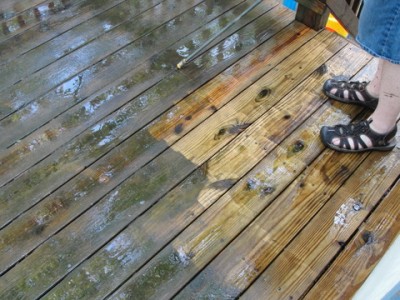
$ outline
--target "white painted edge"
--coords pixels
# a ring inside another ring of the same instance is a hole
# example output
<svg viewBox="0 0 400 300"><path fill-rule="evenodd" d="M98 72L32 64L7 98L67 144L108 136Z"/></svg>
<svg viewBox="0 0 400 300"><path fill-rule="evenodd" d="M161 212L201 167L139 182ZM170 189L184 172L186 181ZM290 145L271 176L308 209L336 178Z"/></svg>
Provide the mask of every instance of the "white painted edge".
<svg viewBox="0 0 400 300"><path fill-rule="evenodd" d="M394 298L384 297L389 294L393 294L394 290L393 289L399 287L400 279L400 234L397 237L379 262L361 287L356 293L352 299L355 300L371 300L392 299ZM393 299L399 299L398 297Z"/></svg>

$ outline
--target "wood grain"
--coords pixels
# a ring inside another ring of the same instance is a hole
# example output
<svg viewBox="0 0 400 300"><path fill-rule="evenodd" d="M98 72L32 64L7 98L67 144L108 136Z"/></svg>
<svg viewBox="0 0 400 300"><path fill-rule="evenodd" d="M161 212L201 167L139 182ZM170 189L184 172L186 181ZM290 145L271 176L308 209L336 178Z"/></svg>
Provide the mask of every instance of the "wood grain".
<svg viewBox="0 0 400 300"><path fill-rule="evenodd" d="M357 290L366 279L390 245L399 235L400 229L399 219L400 205L399 200L400 186L398 180L394 187L378 206L376 210L359 229L357 233L339 256L332 264L320 280L313 287L310 292L306 294L305 299L314 299L315 295L338 299L342 299L351 298Z"/></svg>
<svg viewBox="0 0 400 300"><path fill-rule="evenodd" d="M384 196L394 179L398 176L398 171L393 161L398 160L399 152L397 150L387 155L377 153L371 154L357 169L350 179L338 190L324 207L291 243L283 251L278 257L263 273L242 297L244 299L254 299L258 297L287 298L299 299L308 290L324 271L327 261L333 261L340 252L347 249L349 240L379 203L380 199ZM341 297L326 294L325 297L337 299Z"/></svg>
<svg viewBox="0 0 400 300"><path fill-rule="evenodd" d="M239 231L248 224L249 220L257 213L257 205L264 205L265 201L259 201L259 190L252 190L243 194L243 190L248 191L248 181L242 180L231 190L212 206L213 209L208 211L198 219L179 236L167 246L110 298L116 298L120 295L136 295L143 298L149 298L170 297L198 271ZM311 45L307 43L307 47L300 48L296 53L300 61L296 61L294 55L256 82L259 91L250 88L233 100L229 105L238 105L237 109L231 109L221 110L210 118L207 125L212 124L211 120L218 117L217 123L221 124L221 120L235 120L234 115L228 117L227 113L236 112L236 119L240 118L239 113L244 115L243 121L250 122L254 117L259 118L262 107L267 110L272 105L278 101L280 88L285 95L286 83L290 85L297 80L302 80L305 72L310 69L315 70L315 66L321 64L316 61L314 66L310 65L302 66L301 60L306 59L304 50ZM260 128L260 125L253 124L240 135L238 139L242 141L248 136L251 142L240 144L244 147L237 147L243 152L250 145L255 144L269 148L269 144L275 145L273 141L266 139L265 135L253 135L249 133L256 128ZM267 100L259 102L257 109L244 106L259 94L260 86L269 86L276 93L271 93ZM239 166L234 164L232 157L228 155L229 159L218 164L216 174L220 174L223 164L230 170L230 174L240 170ZM324 43L320 48L316 45L312 45L313 49L321 49L317 59L324 59L324 51L331 48ZM169 261L170 256L188 257L187 262L179 263L179 258L176 263ZM288 80L283 77L274 76L278 69L286 75L292 72L293 80ZM224 158L224 151L216 155L216 162ZM255 205L254 209L244 207L248 201ZM276 119L271 117L271 122L276 123L277 118L282 120L283 115L279 114ZM254 201L247 200L246 196L249 192ZM202 129L199 125L192 133ZM289 162L287 168L295 168ZM324 40L323 34L310 42L314 41L319 37ZM223 118L217 115L225 113ZM294 65L302 67L293 68ZM238 150L233 150L236 155ZM228 138L223 135L221 138ZM274 133L279 136L278 132Z"/></svg>
<svg viewBox="0 0 400 300"><path fill-rule="evenodd" d="M364 280L398 232L395 198L398 193L398 147L389 153L339 154L325 148L319 138L320 127L325 124L345 123L369 116L362 108L327 100L321 89L325 80L337 75L368 81L376 69L376 59L337 35L326 31L317 32L294 20L294 13L284 8L276 0L265 0L213 43L182 70L175 69L177 63L246 9L253 2L242 0L98 0L14 1L3 0L0 7L15 6L0 19L14 27L0 33L0 68L10 76L0 76L0 132L0 299L158 299L245 298L250 299L349 298ZM315 13L326 13L324 2L302 1L312 13L309 20L317 21ZM48 19L35 19L37 5L51 5ZM59 10L58 2L67 6Z"/></svg>

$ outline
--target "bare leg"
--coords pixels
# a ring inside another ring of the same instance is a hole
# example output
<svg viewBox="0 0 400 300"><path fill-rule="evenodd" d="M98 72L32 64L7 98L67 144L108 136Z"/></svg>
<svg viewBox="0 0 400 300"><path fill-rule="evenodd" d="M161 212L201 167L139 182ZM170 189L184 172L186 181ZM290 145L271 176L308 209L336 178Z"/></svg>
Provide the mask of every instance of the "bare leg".
<svg viewBox="0 0 400 300"><path fill-rule="evenodd" d="M375 131L379 133L386 133L393 129L396 123L398 116L400 112L400 86L399 82L400 72L400 65L391 63L387 61L383 61L382 66L382 77L378 105L376 109L369 119L372 119L371 128Z"/></svg>
<svg viewBox="0 0 400 300"><path fill-rule="evenodd" d="M375 73L373 78L368 85L367 88L368 93L372 96L376 98L379 98L379 96L381 84L382 71L383 63L384 61L381 59L379 59L377 70Z"/></svg>

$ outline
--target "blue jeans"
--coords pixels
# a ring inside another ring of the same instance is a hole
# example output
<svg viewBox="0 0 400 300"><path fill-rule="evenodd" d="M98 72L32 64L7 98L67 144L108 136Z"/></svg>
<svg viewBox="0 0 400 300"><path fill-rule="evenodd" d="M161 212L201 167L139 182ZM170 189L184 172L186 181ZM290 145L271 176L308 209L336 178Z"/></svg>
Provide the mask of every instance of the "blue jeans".
<svg viewBox="0 0 400 300"><path fill-rule="evenodd" d="M365 0L363 9L362 9L359 22L359 31L356 39L364 50L365 50L374 56L384 59L396 64L400 64L400 0Z"/></svg>

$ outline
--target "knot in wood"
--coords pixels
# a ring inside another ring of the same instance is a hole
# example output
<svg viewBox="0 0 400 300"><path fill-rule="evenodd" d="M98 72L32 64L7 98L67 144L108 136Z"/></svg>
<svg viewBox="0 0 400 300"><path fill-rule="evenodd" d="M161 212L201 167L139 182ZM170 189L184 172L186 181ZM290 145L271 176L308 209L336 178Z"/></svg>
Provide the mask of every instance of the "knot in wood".
<svg viewBox="0 0 400 300"><path fill-rule="evenodd" d="M263 88L259 93L256 98L256 102L258 102L262 99L268 96L272 93L272 90L268 88Z"/></svg>
<svg viewBox="0 0 400 300"><path fill-rule="evenodd" d="M372 232L368 231L366 231L362 234L362 238L366 245L372 244L374 242L374 238Z"/></svg>
<svg viewBox="0 0 400 300"><path fill-rule="evenodd" d="M293 152L299 152L303 150L305 146L304 142L300 140L299 140L297 141L296 141L293 148Z"/></svg>
<svg viewBox="0 0 400 300"><path fill-rule="evenodd" d="M327 68L326 64L322 64L316 71L316 73L320 76L321 76L327 73L328 72L328 68Z"/></svg>

